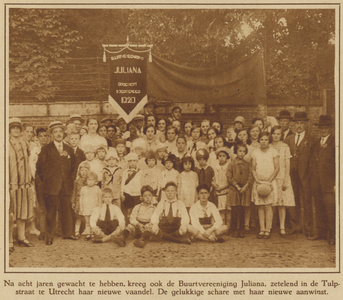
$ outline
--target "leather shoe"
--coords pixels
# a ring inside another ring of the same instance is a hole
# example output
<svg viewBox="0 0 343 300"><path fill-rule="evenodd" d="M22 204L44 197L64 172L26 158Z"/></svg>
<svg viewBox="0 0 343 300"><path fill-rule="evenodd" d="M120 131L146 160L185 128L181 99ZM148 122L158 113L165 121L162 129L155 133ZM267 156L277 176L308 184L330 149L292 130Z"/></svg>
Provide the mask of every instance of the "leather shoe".
<svg viewBox="0 0 343 300"><path fill-rule="evenodd" d="M45 240L45 233L43 233L41 232L38 237L38 240Z"/></svg>
<svg viewBox="0 0 343 300"><path fill-rule="evenodd" d="M53 239L51 238L52 239L47 239L46 241L46 245L52 245L53 243Z"/></svg>
<svg viewBox="0 0 343 300"><path fill-rule="evenodd" d="M320 240L324 239L324 237L316 235L312 235L314 236L308 236L307 239L309 240L313 240L311 241L316 240Z"/></svg>
<svg viewBox="0 0 343 300"><path fill-rule="evenodd" d="M63 239L76 240L77 240L79 239L75 236L66 236L68 237L63 237Z"/></svg>
<svg viewBox="0 0 343 300"><path fill-rule="evenodd" d="M330 239L329 241L329 245L335 245L335 240L334 239Z"/></svg>
<svg viewBox="0 0 343 300"><path fill-rule="evenodd" d="M30 247L34 247L36 246L32 243L26 240L18 240L18 245L21 246Z"/></svg>

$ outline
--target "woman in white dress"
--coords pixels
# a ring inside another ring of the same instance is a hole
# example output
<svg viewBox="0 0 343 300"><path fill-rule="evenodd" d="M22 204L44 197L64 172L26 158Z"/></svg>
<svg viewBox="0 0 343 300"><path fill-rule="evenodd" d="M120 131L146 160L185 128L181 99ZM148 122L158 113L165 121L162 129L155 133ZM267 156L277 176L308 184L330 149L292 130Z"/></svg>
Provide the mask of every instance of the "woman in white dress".
<svg viewBox="0 0 343 300"><path fill-rule="evenodd" d="M87 118L86 125L88 128L88 134L83 135L80 141L80 147L83 151L86 145L91 145L95 148L93 149L97 149L102 145L107 145L107 143L106 139L98 134L98 131L100 127L100 123L99 122L96 118L92 117L88 119Z"/></svg>

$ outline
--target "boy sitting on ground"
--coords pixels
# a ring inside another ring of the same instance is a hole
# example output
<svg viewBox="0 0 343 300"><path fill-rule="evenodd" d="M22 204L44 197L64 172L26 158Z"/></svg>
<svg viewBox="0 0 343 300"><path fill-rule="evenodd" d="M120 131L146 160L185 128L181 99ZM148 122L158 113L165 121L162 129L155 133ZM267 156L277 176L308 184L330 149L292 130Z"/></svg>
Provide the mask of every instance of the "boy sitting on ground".
<svg viewBox="0 0 343 300"><path fill-rule="evenodd" d="M151 235L152 224L150 222L151 217L154 213L155 207L152 203L153 197L153 189L150 185L146 185L141 188L142 203L137 205L134 207L130 216L130 223L123 232L123 236L125 240L130 236L132 236L136 239L133 244L137 247L143 248L149 239Z"/></svg>
<svg viewBox="0 0 343 300"><path fill-rule="evenodd" d="M94 208L93 208L90 219L90 225L94 235L93 243L102 243L107 242L111 240L116 243L121 247L125 247L125 241L123 241L121 237L121 233L125 228L125 220L123 215L120 209L117 205L112 204L113 196L113 191L109 188L105 188L102 192L102 198L103 204Z"/></svg>

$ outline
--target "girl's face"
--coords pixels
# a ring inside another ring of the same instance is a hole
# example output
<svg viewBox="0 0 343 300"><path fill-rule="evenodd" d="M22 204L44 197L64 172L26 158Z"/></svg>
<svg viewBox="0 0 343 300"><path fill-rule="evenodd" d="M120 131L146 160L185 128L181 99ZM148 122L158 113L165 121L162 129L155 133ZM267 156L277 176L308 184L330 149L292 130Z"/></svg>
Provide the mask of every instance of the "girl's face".
<svg viewBox="0 0 343 300"><path fill-rule="evenodd" d="M233 142L236 136L236 134L230 127L227 131L227 135L228 141Z"/></svg>
<svg viewBox="0 0 343 300"><path fill-rule="evenodd" d="M241 131L239 132L237 138L244 142L245 142L247 141L248 135L246 130Z"/></svg>
<svg viewBox="0 0 343 300"><path fill-rule="evenodd" d="M144 150L142 149L144 148L138 147L133 150L138 156L139 157L141 157L143 153Z"/></svg>
<svg viewBox="0 0 343 300"><path fill-rule="evenodd" d="M96 133L96 132L98 128L98 124L96 120L95 119L91 119L90 121L89 119L88 128L88 132L90 133L94 133L92 134Z"/></svg>
<svg viewBox="0 0 343 300"><path fill-rule="evenodd" d="M188 161L184 163L183 166L184 171L190 171L192 166L192 163L189 161Z"/></svg>
<svg viewBox="0 0 343 300"><path fill-rule="evenodd" d="M212 125L212 127L213 127L219 131L217 132L221 132L221 126L218 122L214 122Z"/></svg>
<svg viewBox="0 0 343 300"><path fill-rule="evenodd" d="M175 198L176 192L176 188L173 186L169 186L167 187L169 188L165 189L165 193L168 200L173 200Z"/></svg>
<svg viewBox="0 0 343 300"><path fill-rule="evenodd" d="M186 143L184 139L183 138L179 138L177 141L176 145L179 151L179 152L183 152L184 151L186 147Z"/></svg>
<svg viewBox="0 0 343 300"><path fill-rule="evenodd" d="M155 166L156 162L157 161L153 158L151 158L147 160L147 164L149 168L153 168Z"/></svg>
<svg viewBox="0 0 343 300"><path fill-rule="evenodd" d="M167 153L165 149L159 149L161 150L157 150L157 152L159 159L163 159L164 157Z"/></svg>
<svg viewBox="0 0 343 300"><path fill-rule="evenodd" d="M263 122L260 120L256 120L254 124L258 125L258 128L259 126L262 131L263 127Z"/></svg>
<svg viewBox="0 0 343 300"><path fill-rule="evenodd" d="M166 161L165 164L165 166L167 170L171 170L173 167L173 162L169 161Z"/></svg>
<svg viewBox="0 0 343 300"><path fill-rule="evenodd" d="M175 140L176 136L175 131L173 129L169 129L167 132L167 140L171 142L173 142Z"/></svg>
<svg viewBox="0 0 343 300"><path fill-rule="evenodd" d="M108 165L108 166L113 167L115 167L116 166L118 162L116 158L112 157L110 157L110 158L106 160L106 161Z"/></svg>
<svg viewBox="0 0 343 300"><path fill-rule="evenodd" d="M159 128L157 129L161 131L164 132L166 128L166 124L165 120L160 120L158 123L157 127Z"/></svg>
<svg viewBox="0 0 343 300"><path fill-rule="evenodd" d="M186 135L190 136L188 135L190 135L190 131L192 127L192 124L190 123L186 123L184 127L184 128Z"/></svg>
<svg viewBox="0 0 343 300"><path fill-rule="evenodd" d="M212 140L216 137L216 133L215 130L211 129L209 129L207 133L208 139Z"/></svg>
<svg viewBox="0 0 343 300"><path fill-rule="evenodd" d="M207 163L206 159L204 158L200 158L199 161L199 163L201 167L205 167Z"/></svg>
<svg viewBox="0 0 343 300"><path fill-rule="evenodd" d="M259 141L262 149L265 149L269 147L269 137L267 136L262 136Z"/></svg>
<svg viewBox="0 0 343 300"><path fill-rule="evenodd" d="M94 178L90 177L88 177L86 182L87 186L91 187L95 185L96 182Z"/></svg>
<svg viewBox="0 0 343 300"><path fill-rule="evenodd" d="M107 136L107 128L104 126L103 126L99 129L98 133L100 136L105 137Z"/></svg>
<svg viewBox="0 0 343 300"><path fill-rule="evenodd" d="M116 148L118 155L120 154L124 154L126 149L125 145L121 144L118 144Z"/></svg>
<svg viewBox="0 0 343 300"><path fill-rule="evenodd" d="M253 140L257 140L259 136L260 132L260 131L257 127L253 127L255 128L251 129L250 134L251 139Z"/></svg>
<svg viewBox="0 0 343 300"><path fill-rule="evenodd" d="M88 152L86 153L85 154L86 160L91 161L95 158L95 153L93 152Z"/></svg>
<svg viewBox="0 0 343 300"><path fill-rule="evenodd" d="M281 134L281 129L277 129L273 132L272 137L273 142L277 142L281 140L281 136L282 132Z"/></svg>
<svg viewBox="0 0 343 300"><path fill-rule="evenodd" d="M103 149L98 149L97 151L97 155L100 160L104 160L106 156L106 151Z"/></svg>
<svg viewBox="0 0 343 300"><path fill-rule="evenodd" d="M129 160L128 163L129 168L131 169L135 169L138 163L138 161L136 160Z"/></svg>
<svg viewBox="0 0 343 300"><path fill-rule="evenodd" d="M224 143L222 138L220 137L221 138L216 138L214 141L214 145L216 149L219 149L220 147L224 147Z"/></svg>
<svg viewBox="0 0 343 300"><path fill-rule="evenodd" d="M89 170L88 168L82 167L80 169L80 173L79 171L81 178L85 178Z"/></svg>
<svg viewBox="0 0 343 300"><path fill-rule="evenodd" d="M16 138L20 136L21 132L21 127L19 126L12 126L10 129L10 134L11 136Z"/></svg>
<svg viewBox="0 0 343 300"><path fill-rule="evenodd" d="M82 136L86 134L87 134L87 133L86 129L82 128L80 130L80 136Z"/></svg>
<svg viewBox="0 0 343 300"><path fill-rule="evenodd" d="M227 155L225 153L221 152L218 154L218 158L219 164L225 164L227 161Z"/></svg>
<svg viewBox="0 0 343 300"><path fill-rule="evenodd" d="M146 131L146 135L148 139L152 139L154 137L155 133L155 131L153 127L149 127Z"/></svg>
<svg viewBox="0 0 343 300"><path fill-rule="evenodd" d="M195 128L192 132L191 136L192 136L193 141L197 141L200 137L200 128Z"/></svg>
<svg viewBox="0 0 343 300"><path fill-rule="evenodd" d="M153 195L152 194L150 191L147 191L143 193L142 198L144 203L147 204L151 204L152 202Z"/></svg>
<svg viewBox="0 0 343 300"><path fill-rule="evenodd" d="M244 147L238 147L237 152L237 157L241 159L243 159L246 154L246 148Z"/></svg>

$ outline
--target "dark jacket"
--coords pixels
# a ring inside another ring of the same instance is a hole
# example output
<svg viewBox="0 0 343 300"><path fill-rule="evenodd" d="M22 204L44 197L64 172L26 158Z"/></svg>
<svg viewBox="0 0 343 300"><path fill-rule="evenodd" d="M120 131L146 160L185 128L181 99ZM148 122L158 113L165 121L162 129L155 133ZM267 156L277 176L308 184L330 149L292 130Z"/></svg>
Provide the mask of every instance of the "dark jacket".
<svg viewBox="0 0 343 300"><path fill-rule="evenodd" d="M63 185L67 195L71 195L73 191L73 173L75 166L75 158L73 149L69 146L63 143L63 150L65 155L60 155L53 141L47 145L42 147L41 151L38 157L37 166L37 173L41 180L43 184L43 193L49 195L58 195Z"/></svg>

